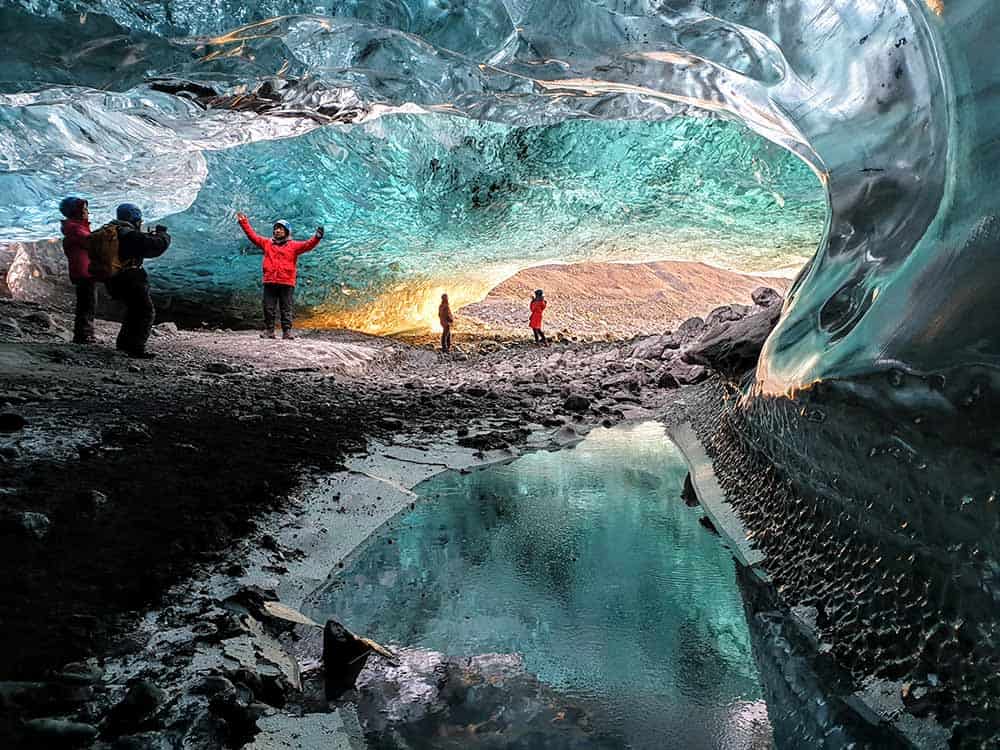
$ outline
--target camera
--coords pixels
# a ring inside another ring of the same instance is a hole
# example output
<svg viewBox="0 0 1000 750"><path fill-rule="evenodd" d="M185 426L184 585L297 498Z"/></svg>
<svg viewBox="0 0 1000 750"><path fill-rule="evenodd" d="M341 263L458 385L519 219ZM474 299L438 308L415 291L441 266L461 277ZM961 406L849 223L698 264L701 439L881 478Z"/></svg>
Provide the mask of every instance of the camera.
<svg viewBox="0 0 1000 750"><path fill-rule="evenodd" d="M163 225L157 224L155 227L154 231L157 233L167 233L167 227Z"/></svg>

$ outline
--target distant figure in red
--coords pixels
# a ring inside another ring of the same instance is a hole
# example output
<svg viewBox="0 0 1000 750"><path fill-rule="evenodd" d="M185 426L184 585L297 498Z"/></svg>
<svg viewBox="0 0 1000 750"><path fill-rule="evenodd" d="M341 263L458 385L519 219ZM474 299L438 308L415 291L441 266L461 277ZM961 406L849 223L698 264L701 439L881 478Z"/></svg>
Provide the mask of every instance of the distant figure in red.
<svg viewBox="0 0 1000 750"><path fill-rule="evenodd" d="M295 338L292 333L293 317L293 294L295 289L298 257L316 247L324 235L324 227L318 227L313 237L305 241L292 241L290 224L282 219L273 223L273 233L270 239L257 235L251 227L247 216L241 212L236 214L239 223L249 240L263 251L263 296L264 330L261 334L262 338L275 338L275 328L276 308L280 308L280 320L284 339L289 340Z"/></svg>
<svg viewBox="0 0 1000 750"><path fill-rule="evenodd" d="M67 197L60 202L60 211L66 217L62 222L63 246L68 262L69 277L76 289L76 304L73 342L79 344L95 344L94 319L97 301L96 285L89 272L89 240L91 232L89 221L89 206L87 200L76 197Z"/></svg>
<svg viewBox="0 0 1000 750"><path fill-rule="evenodd" d="M546 306L546 302L543 296L543 290L539 289L534 292L534 297L530 304L531 314L529 324L533 332L535 344L543 346L548 346L547 340L542 330L542 316Z"/></svg>
<svg viewBox="0 0 1000 750"><path fill-rule="evenodd" d="M447 353L450 351L451 343L451 327L454 322L454 318L450 309L449 299L447 294L442 294L438 312L439 317L439 321L442 327L442 333L441 342L442 352Z"/></svg>

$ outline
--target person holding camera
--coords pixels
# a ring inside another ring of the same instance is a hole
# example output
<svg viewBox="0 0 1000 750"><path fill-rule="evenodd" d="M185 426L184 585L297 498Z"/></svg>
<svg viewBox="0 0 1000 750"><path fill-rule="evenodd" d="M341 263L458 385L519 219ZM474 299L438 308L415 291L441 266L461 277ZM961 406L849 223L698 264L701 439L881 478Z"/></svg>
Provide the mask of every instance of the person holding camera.
<svg viewBox="0 0 1000 750"><path fill-rule="evenodd" d="M123 203L117 207L116 218L110 225L117 228L117 249L118 261L115 272L105 281L110 297L123 303L126 308L123 321L116 342L117 349L134 358L149 359L156 356L145 349L155 318L155 310L151 297L147 273L143 267L143 260L161 256L169 247L171 239L165 226L157 225L152 232L141 232L142 212L135 204Z"/></svg>
<svg viewBox="0 0 1000 750"><path fill-rule="evenodd" d="M316 247L324 235L324 228L320 225L310 239L303 241L291 240L291 227L287 221L280 220L272 224L272 238L262 237L253 230L247 216L239 211L236 215L239 224L249 240L263 252L263 303L264 329L261 334L262 338L273 339L276 314L280 309L280 319L284 340L296 338L292 333L293 317L293 298L296 282L298 257Z"/></svg>

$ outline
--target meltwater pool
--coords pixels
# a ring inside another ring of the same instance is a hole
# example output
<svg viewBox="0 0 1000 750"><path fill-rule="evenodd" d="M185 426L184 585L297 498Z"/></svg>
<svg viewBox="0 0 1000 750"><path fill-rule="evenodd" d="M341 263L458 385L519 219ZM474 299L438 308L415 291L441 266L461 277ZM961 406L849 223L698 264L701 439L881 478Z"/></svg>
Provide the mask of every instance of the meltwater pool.
<svg viewBox="0 0 1000 750"><path fill-rule="evenodd" d="M669 748L770 748L771 734L732 558L718 538L699 525L700 509L686 507L680 496L687 466L659 423L646 423L595 431L573 450L537 453L468 474L446 473L419 485L417 507L389 523L364 544L313 601L311 615L320 621L329 616L378 641L459 656L514 653L552 694L593 710L594 747Z"/></svg>

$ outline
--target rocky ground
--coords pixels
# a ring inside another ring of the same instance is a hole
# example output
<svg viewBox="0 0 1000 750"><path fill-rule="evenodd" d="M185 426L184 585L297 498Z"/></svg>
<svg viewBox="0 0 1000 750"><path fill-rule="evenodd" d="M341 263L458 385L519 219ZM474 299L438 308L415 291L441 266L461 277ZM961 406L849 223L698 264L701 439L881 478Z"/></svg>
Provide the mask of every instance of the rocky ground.
<svg viewBox="0 0 1000 750"><path fill-rule="evenodd" d="M294 657L294 644L315 643L315 628L264 611L262 600L276 597L292 608L366 533L411 501L407 489L439 470L510 458L527 449L557 447L580 439L592 425L662 415L677 400L678 388L707 379L711 370L744 367L777 318L781 298L773 291L756 291L752 305L728 305L653 336L536 348L521 340L468 338L451 357L400 341L332 331L309 331L293 342L259 340L253 332L182 331L163 323L151 345L158 359L134 362L112 351L115 324L101 323L97 347L68 344L67 317L33 304L0 300L0 555L6 573L0 611L5 648L0 657L0 732L13 746L192 747L238 746L253 738L283 705L309 703L301 668L322 649Z"/></svg>

